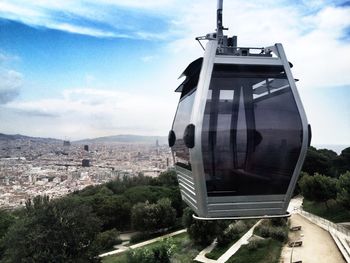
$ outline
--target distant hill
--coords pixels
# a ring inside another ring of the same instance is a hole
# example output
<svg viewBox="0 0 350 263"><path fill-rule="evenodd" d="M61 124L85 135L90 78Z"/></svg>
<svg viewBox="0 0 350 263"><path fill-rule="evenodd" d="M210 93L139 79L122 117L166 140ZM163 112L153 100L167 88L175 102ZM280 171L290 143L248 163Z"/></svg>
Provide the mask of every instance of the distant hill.
<svg viewBox="0 0 350 263"><path fill-rule="evenodd" d="M52 138L32 137L19 134L16 134L12 135L0 133L0 141L13 140L24 140L41 141L54 141L58 142L63 140L61 140Z"/></svg>
<svg viewBox="0 0 350 263"><path fill-rule="evenodd" d="M133 143L146 143L155 144L157 139L160 145L165 144L167 144L167 137L165 136L152 136L132 135L114 135L112 136L108 136L89 139L85 139L76 141L73 142L76 143L110 143L114 142Z"/></svg>

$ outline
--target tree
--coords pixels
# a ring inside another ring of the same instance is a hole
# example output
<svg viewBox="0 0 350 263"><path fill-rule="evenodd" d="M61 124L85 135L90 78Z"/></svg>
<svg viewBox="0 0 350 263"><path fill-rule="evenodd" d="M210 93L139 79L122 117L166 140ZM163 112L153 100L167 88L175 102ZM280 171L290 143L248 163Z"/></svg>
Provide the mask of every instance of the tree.
<svg viewBox="0 0 350 263"><path fill-rule="evenodd" d="M9 212L4 210L0 210L0 261L2 257L5 249L5 245L3 239L9 228L9 227L15 223L15 219L13 215Z"/></svg>
<svg viewBox="0 0 350 263"><path fill-rule="evenodd" d="M320 150L318 150L312 146L307 150L307 154L303 165L302 170L310 175L312 175L316 173L324 174L326 175L335 177L336 175L332 171L332 167L334 159L338 155L332 151L324 149Z"/></svg>
<svg viewBox="0 0 350 263"><path fill-rule="evenodd" d="M96 238L95 241L96 246L101 250L105 250L112 249L114 245L120 244L122 242L120 238L119 237L120 233L115 229L110 229L112 230L109 230L99 233Z"/></svg>
<svg viewBox="0 0 350 263"><path fill-rule="evenodd" d="M132 209L131 214L131 220L133 228L137 230L149 232L170 227L174 225L176 220L176 211L172 208L170 199L165 198L158 201L155 205L148 202L136 204Z"/></svg>
<svg viewBox="0 0 350 263"><path fill-rule="evenodd" d="M96 216L91 212L91 208L78 202L74 199L66 198L50 201L48 197L41 197L39 196L26 203L25 216L19 219L10 228L4 238L5 252L3 262L34 262L38 263L55 262L59 263L62 262L80 263L87 262L99 262L97 248L93 246L93 242L100 229L100 223Z"/></svg>
<svg viewBox="0 0 350 263"><path fill-rule="evenodd" d="M130 228L130 216L131 206L128 200L122 196L115 196L117 195L109 196L105 196L97 195L92 198L89 203L92 205L93 210L100 219L102 223L103 230L107 230L109 229L116 228L122 230Z"/></svg>
<svg viewBox="0 0 350 263"><path fill-rule="evenodd" d="M338 175L346 173L348 171L350 171L350 147L348 147L341 152L340 156L337 157L334 161L334 168L336 171L336 172Z"/></svg>
<svg viewBox="0 0 350 263"><path fill-rule="evenodd" d="M222 235L227 226L227 223L221 221L215 220L217 221L197 220L193 219L194 212L189 208L185 208L183 215L183 223L186 228L190 238L194 243L203 246L209 245L218 235Z"/></svg>
<svg viewBox="0 0 350 263"><path fill-rule="evenodd" d="M337 195L337 201L347 208L350 209L350 171L349 171L344 174L341 175L338 180L337 185L338 192Z"/></svg>
<svg viewBox="0 0 350 263"><path fill-rule="evenodd" d="M4 210L0 210L0 239L5 235L8 229L15 221L15 219L13 215L9 212Z"/></svg>
<svg viewBox="0 0 350 263"><path fill-rule="evenodd" d="M321 175L316 173L314 176L307 175L307 174L303 175L303 176L299 182L299 185L302 193L305 198L311 201L322 202L328 207L327 201L331 199L335 199L337 192L336 184L337 180L333 178L327 176Z"/></svg>
<svg viewBox="0 0 350 263"><path fill-rule="evenodd" d="M174 171L167 171L162 173L158 176L158 180L161 185L170 187L173 186L178 186L178 182L176 172Z"/></svg>

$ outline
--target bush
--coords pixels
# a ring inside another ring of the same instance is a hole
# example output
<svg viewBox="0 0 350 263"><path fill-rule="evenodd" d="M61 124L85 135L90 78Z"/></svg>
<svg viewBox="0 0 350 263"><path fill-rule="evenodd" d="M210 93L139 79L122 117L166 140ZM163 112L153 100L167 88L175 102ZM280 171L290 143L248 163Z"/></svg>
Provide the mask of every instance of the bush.
<svg viewBox="0 0 350 263"><path fill-rule="evenodd" d="M235 240L239 239L241 233L245 232L248 228L244 221L238 220L240 221L237 221L233 224L229 225L227 229L220 235L217 238L217 240L218 246L222 247L225 246L231 242Z"/></svg>
<svg viewBox="0 0 350 263"><path fill-rule="evenodd" d="M248 248L246 249L253 251L263 246L266 242L266 240L260 240L257 239L253 240L249 241L249 242L246 247Z"/></svg>
<svg viewBox="0 0 350 263"><path fill-rule="evenodd" d="M130 243L134 244L135 243L141 242L148 239L152 236L150 233L146 232L140 232L136 234L131 236L130 241Z"/></svg>
<svg viewBox="0 0 350 263"><path fill-rule="evenodd" d="M338 181L337 184L337 191L338 189L337 197L337 201L345 207L349 209L350 207L350 173L349 171L340 176Z"/></svg>
<svg viewBox="0 0 350 263"><path fill-rule="evenodd" d="M168 198L164 198L159 200L156 204L147 203L149 202L136 204L132 209L131 214L131 219L132 225L135 230L146 231L150 231L150 232L174 226L176 222L176 211L171 207L171 202Z"/></svg>
<svg viewBox="0 0 350 263"><path fill-rule="evenodd" d="M99 233L97 236L96 241L95 239L96 244L101 250L105 250L112 249L114 245L120 244L122 242L118 235L120 234L116 229L112 229Z"/></svg>
<svg viewBox="0 0 350 263"><path fill-rule="evenodd" d="M283 242L287 241L288 237L288 233L284 228L280 227L275 227L277 228L274 228L271 234L271 237L278 241Z"/></svg>
<svg viewBox="0 0 350 263"><path fill-rule="evenodd" d="M266 225L262 224L264 225L259 225L256 229L256 234L262 237L266 238L270 238L270 237L281 242L285 242L287 240L288 236L288 229L286 226L282 227L275 227L270 225Z"/></svg>
<svg viewBox="0 0 350 263"><path fill-rule="evenodd" d="M314 176L305 175L300 179L299 184L302 193L305 198L312 201L322 202L326 202L330 199L335 199L337 191L336 184L336 179L316 173Z"/></svg>
<svg viewBox="0 0 350 263"><path fill-rule="evenodd" d="M174 245L171 238L161 242L160 245L157 246L151 249L147 248L138 249L134 250L128 251L127 256L127 263L170 263L170 258L173 253L174 247Z"/></svg>
<svg viewBox="0 0 350 263"><path fill-rule="evenodd" d="M272 218L271 220L270 218L271 225L276 226L286 226L288 221L288 219L286 218Z"/></svg>

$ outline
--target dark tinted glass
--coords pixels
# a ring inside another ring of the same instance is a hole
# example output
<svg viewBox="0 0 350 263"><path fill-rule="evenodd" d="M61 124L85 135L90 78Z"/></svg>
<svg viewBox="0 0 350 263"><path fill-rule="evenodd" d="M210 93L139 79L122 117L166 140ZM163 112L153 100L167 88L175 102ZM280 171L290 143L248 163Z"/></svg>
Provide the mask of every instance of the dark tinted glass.
<svg viewBox="0 0 350 263"><path fill-rule="evenodd" d="M282 67L270 66L248 66L226 65L214 65L213 72L206 104L202 130L202 150L204 167L208 196L285 194L289 185L294 169L300 153L302 140L302 124L298 110L287 79Z"/></svg>
<svg viewBox="0 0 350 263"><path fill-rule="evenodd" d="M188 94L180 100L174 121L173 126L173 130L175 134L176 138L175 144L172 148L173 155L174 159L174 163L187 169L191 170L190 159L189 154L189 150L186 146L183 139L184 132L186 128L190 123L191 113L195 95L195 90Z"/></svg>

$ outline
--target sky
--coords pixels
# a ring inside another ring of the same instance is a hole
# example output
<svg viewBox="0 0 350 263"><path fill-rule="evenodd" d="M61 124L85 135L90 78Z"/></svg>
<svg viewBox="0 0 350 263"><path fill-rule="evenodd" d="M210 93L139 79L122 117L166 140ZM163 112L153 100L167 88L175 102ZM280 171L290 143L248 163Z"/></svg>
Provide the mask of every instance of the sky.
<svg viewBox="0 0 350 263"><path fill-rule="evenodd" d="M179 97L174 91L180 83L178 77L191 61L203 55L203 51L194 38L215 31L216 0L75 0L48 1L40 0L0 0L0 133L17 134L73 140L120 134L159 135L166 136L171 127ZM228 35L238 35L238 46L260 47L282 42L288 58L294 65L292 70L294 77L300 80L297 86L313 131L313 144L333 144L350 145L350 1L333 1L311 0L306 1L266 0L262 1L224 0L224 26L229 28Z"/></svg>

